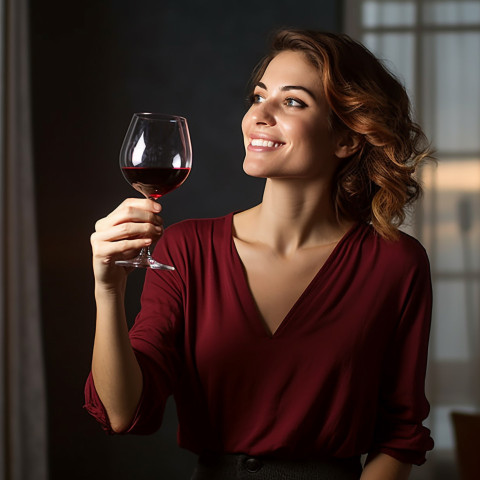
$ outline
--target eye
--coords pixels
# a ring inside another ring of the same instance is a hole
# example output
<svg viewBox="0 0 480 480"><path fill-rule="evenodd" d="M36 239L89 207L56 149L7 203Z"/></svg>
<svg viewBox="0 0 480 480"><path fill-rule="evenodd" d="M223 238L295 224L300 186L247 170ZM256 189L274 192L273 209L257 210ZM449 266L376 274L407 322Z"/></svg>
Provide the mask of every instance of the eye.
<svg viewBox="0 0 480 480"><path fill-rule="evenodd" d="M289 106L287 107L292 107L303 108L307 107L307 104L300 100L290 97L285 99L285 105Z"/></svg>
<svg viewBox="0 0 480 480"><path fill-rule="evenodd" d="M261 95L257 93L253 93L250 97L250 103L252 104L256 104L261 103L265 101L265 98L261 96Z"/></svg>

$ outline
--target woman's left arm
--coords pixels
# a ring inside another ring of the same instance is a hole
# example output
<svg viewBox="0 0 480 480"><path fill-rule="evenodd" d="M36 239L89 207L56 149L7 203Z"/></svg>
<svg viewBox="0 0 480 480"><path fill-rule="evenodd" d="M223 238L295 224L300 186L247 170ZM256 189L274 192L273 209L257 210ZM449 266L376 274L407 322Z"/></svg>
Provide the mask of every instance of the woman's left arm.
<svg viewBox="0 0 480 480"><path fill-rule="evenodd" d="M369 450L371 462L369 469L373 474L384 463L392 468L395 463L391 464L394 460L406 465L422 465L426 459L425 453L433 448L433 441L430 435L430 430L422 424L429 412L429 404L425 395L425 378L427 363L432 303L432 291L428 258L424 249L417 243L405 237L397 256L404 261L393 278L400 307L391 318L396 318L395 327L386 345L386 353L382 360L382 374L379 392L377 413L374 438ZM400 476L385 477L381 472L380 477L368 476L361 479L391 478L396 479L409 478ZM392 458L384 459L384 454ZM406 250L410 255L405 255Z"/></svg>
<svg viewBox="0 0 480 480"><path fill-rule="evenodd" d="M386 454L380 453L371 458L368 458L360 480L407 480L411 471L412 465L410 464L403 463Z"/></svg>

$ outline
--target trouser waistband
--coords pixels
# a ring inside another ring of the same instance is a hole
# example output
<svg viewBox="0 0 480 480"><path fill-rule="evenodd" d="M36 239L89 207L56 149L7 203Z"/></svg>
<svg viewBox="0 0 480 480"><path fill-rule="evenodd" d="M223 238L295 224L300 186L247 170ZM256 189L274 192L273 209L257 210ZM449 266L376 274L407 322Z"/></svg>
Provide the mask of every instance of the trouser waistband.
<svg viewBox="0 0 480 480"><path fill-rule="evenodd" d="M192 480L238 480L242 479L261 480L359 480L362 469L359 457L344 459L333 459L298 461L281 460L260 456L251 456L243 454L208 454L200 455Z"/></svg>

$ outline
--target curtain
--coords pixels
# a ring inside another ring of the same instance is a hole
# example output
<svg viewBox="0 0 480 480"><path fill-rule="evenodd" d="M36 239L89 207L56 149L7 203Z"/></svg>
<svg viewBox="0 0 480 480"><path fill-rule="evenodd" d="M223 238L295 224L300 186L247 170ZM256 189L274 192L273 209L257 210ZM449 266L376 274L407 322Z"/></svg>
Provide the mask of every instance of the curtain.
<svg viewBox="0 0 480 480"><path fill-rule="evenodd" d="M46 399L42 350L35 216L29 83L28 0L1 0L1 51L2 56L0 138L1 144L0 157L0 245L1 249L0 294L0 480L47 480L47 468Z"/></svg>

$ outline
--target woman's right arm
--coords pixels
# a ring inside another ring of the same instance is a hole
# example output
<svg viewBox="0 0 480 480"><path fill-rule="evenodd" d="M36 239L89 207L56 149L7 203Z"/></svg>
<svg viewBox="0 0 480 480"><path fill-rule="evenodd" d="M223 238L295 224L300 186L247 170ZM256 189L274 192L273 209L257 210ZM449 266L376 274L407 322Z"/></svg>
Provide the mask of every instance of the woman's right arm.
<svg viewBox="0 0 480 480"><path fill-rule="evenodd" d="M95 296L97 308L96 328L92 362L92 374L96 390L106 410L112 429L116 432L121 432L129 426L133 418L141 396L143 385L142 374L129 340L124 304L126 281L129 270L115 265L115 259L132 258L143 247L148 246L159 239L163 231L162 221L158 214L162 208L152 200L140 199L128 199L106 217L96 222L96 229L91 238L95 284Z"/></svg>

